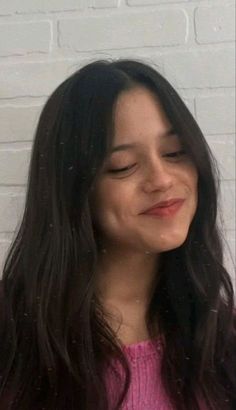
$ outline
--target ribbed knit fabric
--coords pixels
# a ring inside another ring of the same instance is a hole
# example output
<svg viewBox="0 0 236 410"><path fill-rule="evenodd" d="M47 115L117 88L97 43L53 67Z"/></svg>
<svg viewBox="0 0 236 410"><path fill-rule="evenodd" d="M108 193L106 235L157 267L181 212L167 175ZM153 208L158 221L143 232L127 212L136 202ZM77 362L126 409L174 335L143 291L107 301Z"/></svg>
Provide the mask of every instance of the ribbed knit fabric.
<svg viewBox="0 0 236 410"><path fill-rule="evenodd" d="M160 337L152 341L148 340L122 347L127 357L131 370L131 383L126 400L122 407L122 410L173 410L173 409L165 392L160 377L160 371L162 351L163 348ZM119 387L117 380L110 366L106 370L106 375L105 380L107 388L110 406L109 410L114 410L114 401L119 393L117 387ZM121 367L116 359L111 360L111 366L114 366L118 370L119 374L123 375Z"/></svg>
<svg viewBox="0 0 236 410"><path fill-rule="evenodd" d="M127 346L123 346L123 350L127 357L131 370L131 384L126 398L120 410L174 410L166 393L163 386L160 374L161 366L161 360L163 352L163 343L161 337L153 340L148 340L132 344ZM109 410L114 410L114 405L120 393L118 389L120 386L120 382L116 377L111 368L112 367L124 378L124 372L120 364L117 359L112 359L105 372L105 381L107 389L109 402ZM208 409L199 395L198 399L201 410L206 410Z"/></svg>

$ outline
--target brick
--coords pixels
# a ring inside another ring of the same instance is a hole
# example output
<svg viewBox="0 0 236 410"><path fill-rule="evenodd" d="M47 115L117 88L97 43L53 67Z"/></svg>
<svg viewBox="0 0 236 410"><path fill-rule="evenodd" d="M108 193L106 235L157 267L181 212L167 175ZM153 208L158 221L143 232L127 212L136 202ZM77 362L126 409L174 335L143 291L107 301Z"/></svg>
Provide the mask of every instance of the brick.
<svg viewBox="0 0 236 410"><path fill-rule="evenodd" d="M0 67L0 81L1 85L0 94L0 98L10 98L22 96L47 96L68 76L80 65L70 60L71 61L60 61L49 63L43 62L19 64L3 64Z"/></svg>
<svg viewBox="0 0 236 410"><path fill-rule="evenodd" d="M198 43L202 44L213 43L221 42L234 41L235 35L235 8L233 4L231 5L222 5L215 7L200 7L196 9L195 14L196 39Z"/></svg>
<svg viewBox="0 0 236 410"><path fill-rule="evenodd" d="M119 7L119 0L90 0L90 7L95 8L114 8Z"/></svg>
<svg viewBox="0 0 236 410"><path fill-rule="evenodd" d="M127 5L132 6L142 6L155 5L160 4L173 3L177 3L186 2L189 0L127 0Z"/></svg>
<svg viewBox="0 0 236 410"><path fill-rule="evenodd" d="M8 195L0 193L0 232L14 232L18 223L23 210L24 200L25 199L24 195L14 194L8 194Z"/></svg>
<svg viewBox="0 0 236 410"><path fill-rule="evenodd" d="M65 20L59 21L59 43L62 48L68 48L80 52L96 50L131 48L150 46L176 45L185 43L185 39L187 27L187 17L182 10L174 9L172 10L161 10L157 12L149 13L129 13L110 16L90 16L77 19ZM96 35L89 35L89 33L96 33Z"/></svg>
<svg viewBox="0 0 236 410"><path fill-rule="evenodd" d="M11 243L10 242L12 241L13 235L14 234L7 232L9 233L0 233L0 243L5 242Z"/></svg>
<svg viewBox="0 0 236 410"><path fill-rule="evenodd" d="M51 38L51 31L49 22L35 22L31 23L16 23L0 24L0 38L5 40L0 42L0 56L22 55L29 54L37 52L42 53L47 53L49 50Z"/></svg>
<svg viewBox="0 0 236 410"><path fill-rule="evenodd" d="M28 167L30 159L30 154L31 148L29 145L23 144L17 143L19 144L12 144L8 147L4 147L4 145L0 145L0 183L12 185L17 184L15 185L25 184L27 180Z"/></svg>
<svg viewBox="0 0 236 410"><path fill-rule="evenodd" d="M223 95L218 95L202 97L196 97L196 111L198 122L204 133L208 134L212 134L235 133L235 98L233 95L221 94Z"/></svg>
<svg viewBox="0 0 236 410"><path fill-rule="evenodd" d="M233 180L235 177L235 137L233 133L228 135L214 135L206 137L208 143L218 163L221 174L221 178L225 180Z"/></svg>
<svg viewBox="0 0 236 410"><path fill-rule="evenodd" d="M172 78L172 81L176 84L178 88L205 88L212 87L210 88L225 87L233 87L235 83L235 76L234 65L235 59L234 52L234 48L221 48L223 49L195 50L176 52L172 52L163 56L163 61L165 73L168 78Z"/></svg>
<svg viewBox="0 0 236 410"><path fill-rule="evenodd" d="M229 230L231 231L226 231L224 236L226 241L224 248L224 264L231 277L233 283L234 289L235 293L236 291L236 277L235 273L236 257L235 253L236 245L236 239L235 234L236 234L235 230Z"/></svg>
<svg viewBox="0 0 236 410"><path fill-rule="evenodd" d="M221 195L220 200L222 211L224 229L227 230L234 230L235 228L235 185L234 181L230 180L232 181L221 181Z"/></svg>
<svg viewBox="0 0 236 410"><path fill-rule="evenodd" d="M49 0L51 1L43 0L45 1L39 0L10 0L12 1L6 0L1 0L1 5L0 14L15 13L19 14L26 13L31 13L46 12L55 11L53 12L59 11L78 10L83 8L85 4L85 0Z"/></svg>
<svg viewBox="0 0 236 410"><path fill-rule="evenodd" d="M33 139L34 133L42 106L0 106L0 127L1 131L0 136L0 142L23 141L28 141Z"/></svg>

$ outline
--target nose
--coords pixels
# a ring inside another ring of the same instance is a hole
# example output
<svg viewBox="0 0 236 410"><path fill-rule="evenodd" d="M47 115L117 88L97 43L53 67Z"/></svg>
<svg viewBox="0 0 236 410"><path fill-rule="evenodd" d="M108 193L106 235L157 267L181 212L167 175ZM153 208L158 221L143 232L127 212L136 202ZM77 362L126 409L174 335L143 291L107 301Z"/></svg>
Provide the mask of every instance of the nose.
<svg viewBox="0 0 236 410"><path fill-rule="evenodd" d="M168 167L168 164L163 161L159 158L159 159L155 158L153 161L149 162L149 163L146 167L145 177L143 181L143 188L146 193L149 193L156 190L163 191L163 192L169 190L173 185L173 176Z"/></svg>

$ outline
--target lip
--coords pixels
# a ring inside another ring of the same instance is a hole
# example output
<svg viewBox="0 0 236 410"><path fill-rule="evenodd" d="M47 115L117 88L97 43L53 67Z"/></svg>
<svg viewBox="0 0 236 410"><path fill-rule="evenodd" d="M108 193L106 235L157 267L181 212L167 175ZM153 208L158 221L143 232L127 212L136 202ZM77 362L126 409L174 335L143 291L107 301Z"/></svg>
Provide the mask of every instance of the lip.
<svg viewBox="0 0 236 410"><path fill-rule="evenodd" d="M154 209L161 207L167 207L179 202L183 202L185 200L182 198L173 198L165 201L161 201L155 204L151 207L147 209L143 212L141 213L146 213Z"/></svg>
<svg viewBox="0 0 236 410"><path fill-rule="evenodd" d="M169 217L174 215L180 208L185 200L181 198L175 198L177 199L172 199L167 201L163 201L158 203L152 207L143 212L143 214L148 215L160 217Z"/></svg>

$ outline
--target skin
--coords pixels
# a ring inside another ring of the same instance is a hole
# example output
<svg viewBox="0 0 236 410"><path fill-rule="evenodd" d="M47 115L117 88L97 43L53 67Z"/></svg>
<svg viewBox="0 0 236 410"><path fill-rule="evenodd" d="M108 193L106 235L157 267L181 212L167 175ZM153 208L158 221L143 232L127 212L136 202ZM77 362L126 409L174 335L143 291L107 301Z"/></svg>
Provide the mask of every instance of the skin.
<svg viewBox="0 0 236 410"><path fill-rule="evenodd" d="M116 106L114 115L115 125L113 148L125 144L135 144L132 148L117 150L109 155L94 190L92 202L97 205L93 210L93 218L100 235L102 245L97 267L97 291L105 308L115 316L110 324L116 332L118 337L124 344L128 344L147 339L148 334L145 322L145 317L154 282L157 278L159 256L162 252L177 248L184 242L188 234L189 228L197 207L197 185L198 177L195 167L189 157L183 153L170 158L169 153L181 151L182 147L179 137L174 132L168 133L172 128L160 104L150 91L140 86L120 94ZM142 214L143 211L160 201L166 200L171 198L181 198L185 200L182 206L174 216L161 218ZM110 170L126 168L130 166L129 170L114 173Z"/></svg>

